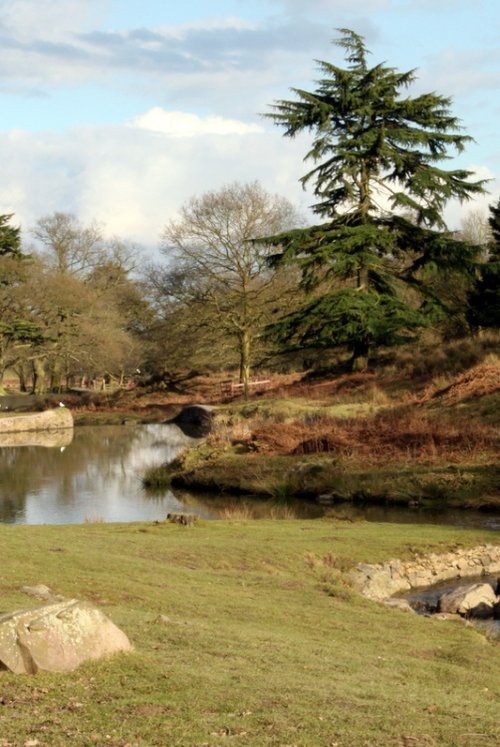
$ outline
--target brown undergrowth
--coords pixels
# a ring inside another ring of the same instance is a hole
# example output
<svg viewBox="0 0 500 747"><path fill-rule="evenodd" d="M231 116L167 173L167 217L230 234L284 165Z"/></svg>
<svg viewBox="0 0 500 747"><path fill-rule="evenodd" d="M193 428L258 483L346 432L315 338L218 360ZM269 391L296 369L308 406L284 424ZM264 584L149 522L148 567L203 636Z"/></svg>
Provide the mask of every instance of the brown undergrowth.
<svg viewBox="0 0 500 747"><path fill-rule="evenodd" d="M250 449L266 455L298 455L326 453L355 458L370 462L387 462L410 458L414 461L433 461L445 458L456 462L490 456L497 451L500 444L497 431L491 426L473 422L457 424L448 418L431 418L419 411L400 408L381 412L372 417L345 419L321 417L312 422L273 423L254 421L247 443Z"/></svg>
<svg viewBox="0 0 500 747"><path fill-rule="evenodd" d="M471 368L455 378L446 386L442 388L429 388L421 398L422 402L438 399L445 404L454 404L500 392L500 360L492 355L490 360Z"/></svg>
<svg viewBox="0 0 500 747"><path fill-rule="evenodd" d="M499 436L494 417L485 418L479 403L486 403L493 416L495 404L492 400L500 390L500 361L495 355L489 355L483 362L452 378L429 383L425 390L412 394L405 392L398 402L391 399L380 386L380 379L372 373L347 374L328 381L292 384L295 402L311 403L311 410L288 407L289 416L284 419L277 403L267 408L261 404L252 417L233 420L229 427L220 429L210 437L216 447L228 440L247 451L268 456L292 456L328 454L370 464L407 461L433 463L447 461L452 463L481 462L499 453ZM380 405L376 412L347 417L339 417L314 405L318 398L330 405L338 400L355 401L360 397Z"/></svg>

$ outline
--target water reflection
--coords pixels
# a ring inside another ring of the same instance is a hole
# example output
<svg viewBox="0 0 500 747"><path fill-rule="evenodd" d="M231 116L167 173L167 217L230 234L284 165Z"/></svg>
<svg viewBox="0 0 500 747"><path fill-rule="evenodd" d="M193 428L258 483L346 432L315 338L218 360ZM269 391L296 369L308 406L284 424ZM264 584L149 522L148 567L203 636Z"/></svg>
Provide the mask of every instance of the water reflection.
<svg viewBox="0 0 500 747"><path fill-rule="evenodd" d="M470 509L421 507L413 508L391 504L383 505L366 503L362 504L355 504L347 502L337 504L329 508L326 514L334 518L344 519L353 521L362 520L373 522L405 523L418 524L441 524L457 526L465 528L483 528L493 530L500 530L500 511L482 511Z"/></svg>
<svg viewBox="0 0 500 747"><path fill-rule="evenodd" d="M12 523L80 523L86 520L121 521L164 518L166 512L182 510L182 505L169 490L154 498L149 497L142 488L141 477L147 468L173 459L178 451L193 442L176 425L149 425L137 427L118 426L84 427L75 429L72 441L51 450L39 445L9 446L0 449L0 521Z"/></svg>
<svg viewBox="0 0 500 747"><path fill-rule="evenodd" d="M73 438L74 432L72 428L49 431L30 431L18 432L0 433L0 448L26 446L38 446L48 448L63 448L70 444Z"/></svg>

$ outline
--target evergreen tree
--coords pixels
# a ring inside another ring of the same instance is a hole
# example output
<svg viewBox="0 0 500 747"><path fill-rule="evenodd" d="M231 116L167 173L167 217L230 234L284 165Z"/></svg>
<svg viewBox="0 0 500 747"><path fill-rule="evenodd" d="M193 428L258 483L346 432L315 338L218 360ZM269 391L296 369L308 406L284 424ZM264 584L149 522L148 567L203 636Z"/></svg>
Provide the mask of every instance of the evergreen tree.
<svg viewBox="0 0 500 747"><path fill-rule="evenodd" d="M488 220L491 229L492 239L488 246L488 256L486 261L479 267L477 279L468 297L469 306L468 313L468 321L475 330L481 327L494 328L500 328L500 199L496 205L490 205L490 216Z"/></svg>
<svg viewBox="0 0 500 747"><path fill-rule="evenodd" d="M21 228L10 225L10 221L14 214L0 214L0 256L5 256L9 255L14 256L21 256Z"/></svg>
<svg viewBox="0 0 500 747"><path fill-rule="evenodd" d="M471 138L461 133L458 120L450 112L450 99L431 93L412 98L403 94L415 79L414 71L400 72L381 63L369 68L363 37L344 28L337 44L345 49L347 65L345 69L321 60L318 64L322 76L313 92L293 88L295 100L277 100L268 116L291 137L305 130L313 133L312 145L306 156L315 166L301 179L303 186L314 181L314 213L325 221L320 224L268 237L266 242L276 247L273 263L299 265L303 284L308 294L305 304L270 328L270 333L286 348L347 346L352 351L352 369L366 368L370 347L382 344L395 344L411 338L433 313L443 312L443 303L433 291L433 274L473 273L475 248L448 232L441 213L450 197L464 201L484 191L483 181L469 182L470 172L459 169L445 170L438 166L451 147L460 153Z"/></svg>
<svg viewBox="0 0 500 747"><path fill-rule="evenodd" d="M0 218L0 393L2 389L2 381L6 368L15 365L19 359L23 346L37 343L41 338L41 333L37 325L30 320L30 314L22 297L22 289L26 279L26 260L30 259L22 252L21 241L21 229L10 224L12 214L2 214Z"/></svg>

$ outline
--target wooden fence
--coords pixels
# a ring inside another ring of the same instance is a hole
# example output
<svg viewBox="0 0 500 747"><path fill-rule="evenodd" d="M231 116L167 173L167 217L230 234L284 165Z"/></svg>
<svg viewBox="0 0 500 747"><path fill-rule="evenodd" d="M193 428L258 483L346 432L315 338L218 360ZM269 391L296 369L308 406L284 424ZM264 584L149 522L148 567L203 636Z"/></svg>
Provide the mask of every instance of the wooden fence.
<svg viewBox="0 0 500 747"><path fill-rule="evenodd" d="M244 393L245 386L243 382L231 380L222 382L220 386L222 395L235 395ZM272 382L268 379L263 379L251 378L248 383L248 389L254 391L263 391L267 389Z"/></svg>

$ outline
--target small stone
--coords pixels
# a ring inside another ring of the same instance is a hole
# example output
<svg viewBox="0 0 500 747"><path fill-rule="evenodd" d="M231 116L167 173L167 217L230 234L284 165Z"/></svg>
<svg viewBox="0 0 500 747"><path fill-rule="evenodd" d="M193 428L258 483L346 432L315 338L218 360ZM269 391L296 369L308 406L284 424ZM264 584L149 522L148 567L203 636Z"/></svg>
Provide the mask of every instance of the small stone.
<svg viewBox="0 0 500 747"><path fill-rule="evenodd" d="M160 614L155 620L154 622L161 624L169 624L172 622L170 618L166 615Z"/></svg>
<svg viewBox="0 0 500 747"><path fill-rule="evenodd" d="M383 601L388 606L392 608L398 609L405 612L415 613L416 614L414 609L410 605L407 600L399 598L391 598Z"/></svg>
<svg viewBox="0 0 500 747"><path fill-rule="evenodd" d="M43 584L39 584L34 586L24 586L21 588L21 592L39 599L46 601L53 600L54 596L52 590L47 586Z"/></svg>

